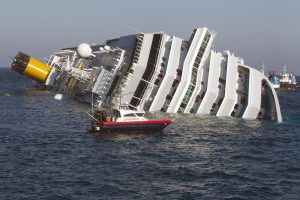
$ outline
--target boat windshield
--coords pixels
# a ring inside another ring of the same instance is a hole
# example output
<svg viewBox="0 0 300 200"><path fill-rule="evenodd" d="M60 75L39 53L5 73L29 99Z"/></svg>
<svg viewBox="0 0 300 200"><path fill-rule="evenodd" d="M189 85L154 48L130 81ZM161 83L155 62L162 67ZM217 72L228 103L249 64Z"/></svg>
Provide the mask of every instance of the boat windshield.
<svg viewBox="0 0 300 200"><path fill-rule="evenodd" d="M124 117L135 117L137 116L133 113L128 113L130 114L125 114Z"/></svg>
<svg viewBox="0 0 300 200"><path fill-rule="evenodd" d="M139 117L143 117L145 113L134 113Z"/></svg>
<svg viewBox="0 0 300 200"><path fill-rule="evenodd" d="M121 105L119 108L123 110L130 110L128 105Z"/></svg>
<svg viewBox="0 0 300 200"><path fill-rule="evenodd" d="M124 114L124 117L143 117L144 115L144 113L137 113L136 112L132 113Z"/></svg>

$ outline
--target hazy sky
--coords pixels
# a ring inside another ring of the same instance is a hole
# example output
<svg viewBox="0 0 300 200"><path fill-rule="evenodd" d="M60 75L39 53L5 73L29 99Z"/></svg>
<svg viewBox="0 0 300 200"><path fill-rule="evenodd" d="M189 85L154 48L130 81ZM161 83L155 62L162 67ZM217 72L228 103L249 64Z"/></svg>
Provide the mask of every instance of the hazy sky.
<svg viewBox="0 0 300 200"><path fill-rule="evenodd" d="M0 5L0 67L9 67L11 62L9 58L14 56L20 50L39 59L47 58L51 53L65 47L76 46L81 42L94 43L101 43L108 39L130 34L134 34L138 31L146 32L163 31L170 35L173 35L188 39L194 28L206 26L211 30L217 31L217 36L215 40L213 49L219 51L230 50L237 56L244 58L246 64L259 69L264 61L267 70L274 70L280 73L283 65L287 64L288 70L300 75L299 53L300 41L300 1L296 0L186 0L179 1L173 0L156 0L108 0L104 1L96 0L85 0L79 1L73 0L50 0L46 1L38 0L1 0Z"/></svg>

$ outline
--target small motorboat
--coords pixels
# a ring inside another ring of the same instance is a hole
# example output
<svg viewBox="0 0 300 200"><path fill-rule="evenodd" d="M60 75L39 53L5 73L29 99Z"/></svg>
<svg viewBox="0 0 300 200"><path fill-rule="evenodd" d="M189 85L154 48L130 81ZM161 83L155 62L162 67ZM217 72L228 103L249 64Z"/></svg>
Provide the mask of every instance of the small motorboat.
<svg viewBox="0 0 300 200"><path fill-rule="evenodd" d="M162 130L172 122L172 120L166 119L155 120L146 118L145 115L145 111L138 110L134 110L130 109L127 105L123 106L120 106L119 109L115 109L112 111L112 115L107 114L107 112L103 110L96 110L93 114L93 121L91 125L91 132L99 132L103 133L108 132L153 132Z"/></svg>

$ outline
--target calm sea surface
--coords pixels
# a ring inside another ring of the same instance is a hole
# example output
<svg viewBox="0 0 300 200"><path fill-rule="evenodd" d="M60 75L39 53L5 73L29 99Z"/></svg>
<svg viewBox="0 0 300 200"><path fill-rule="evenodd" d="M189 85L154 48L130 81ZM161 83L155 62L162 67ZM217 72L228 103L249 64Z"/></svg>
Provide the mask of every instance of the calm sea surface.
<svg viewBox="0 0 300 200"><path fill-rule="evenodd" d="M150 135L136 135L130 134L122 135L102 136L89 133L85 130L89 127L89 119L85 113L89 106L70 99L59 101L53 99L54 93L34 90L35 83L9 69L0 69L0 199L154 199L300 199L300 89L293 91L278 91L284 122L278 123L268 121L246 120L231 118L220 118L209 116L171 115L175 121L161 133ZM4 96L4 92L10 92L13 96ZM155 114L161 117L167 116L162 114Z"/></svg>

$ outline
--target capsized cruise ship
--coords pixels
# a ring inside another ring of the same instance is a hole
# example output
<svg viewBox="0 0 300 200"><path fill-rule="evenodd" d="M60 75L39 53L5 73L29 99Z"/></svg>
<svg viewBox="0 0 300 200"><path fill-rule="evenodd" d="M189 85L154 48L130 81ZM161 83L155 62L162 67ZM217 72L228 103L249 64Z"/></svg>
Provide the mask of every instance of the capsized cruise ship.
<svg viewBox="0 0 300 200"><path fill-rule="evenodd" d="M141 108L147 111L160 111L170 113L183 113L204 114L239 117L247 119L264 119L282 121L280 107L276 93L267 77L259 71L246 65L243 59L228 51L218 52L211 49L216 33L204 27L195 29L188 40L174 36L170 36L163 32L145 33L135 34L109 40L100 45L90 45L83 43L76 47L63 49L51 55L45 64L21 52L16 55L12 64L13 69L35 80L41 85L58 93L66 94L80 100L94 104L95 106L113 108L125 103L129 105L131 109Z"/></svg>

